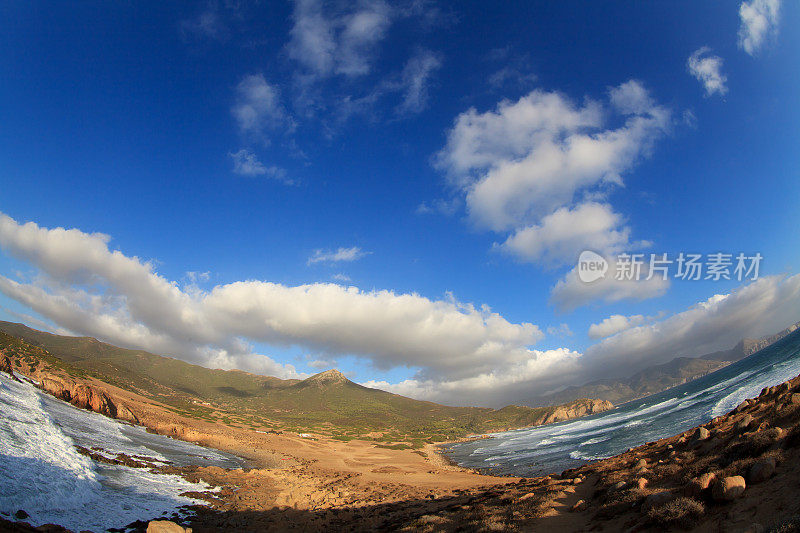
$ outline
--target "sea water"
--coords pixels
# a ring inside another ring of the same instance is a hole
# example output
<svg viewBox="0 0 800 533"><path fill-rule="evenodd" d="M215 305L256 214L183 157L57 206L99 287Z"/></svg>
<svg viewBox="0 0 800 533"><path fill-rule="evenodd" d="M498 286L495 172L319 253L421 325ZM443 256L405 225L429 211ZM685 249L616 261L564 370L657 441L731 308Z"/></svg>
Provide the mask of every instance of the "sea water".
<svg viewBox="0 0 800 533"><path fill-rule="evenodd" d="M144 428L122 423L53 398L26 382L18 383L0 372L0 511L8 519L21 508L30 516L24 520L34 525L53 523L75 530L104 531L109 528L120 528L138 520L148 520L183 512L182 507L203 502L180 495L189 491L205 491L213 488L203 483L191 483L176 475L155 474L146 469L99 463L79 453L74 446L99 447L103 455L112 457L118 453L145 458L155 464L218 466L229 468L242 467L242 460L232 455L146 432Z"/></svg>
<svg viewBox="0 0 800 533"><path fill-rule="evenodd" d="M574 420L532 428L493 434L489 438L446 446L444 452L458 464L497 475L531 476L555 473L595 460L611 457L630 448L679 433L728 412L745 399L757 396L763 388L781 383L800 374L800 329L780 341L746 358L696 380L645 398L629 402L611 410Z"/></svg>

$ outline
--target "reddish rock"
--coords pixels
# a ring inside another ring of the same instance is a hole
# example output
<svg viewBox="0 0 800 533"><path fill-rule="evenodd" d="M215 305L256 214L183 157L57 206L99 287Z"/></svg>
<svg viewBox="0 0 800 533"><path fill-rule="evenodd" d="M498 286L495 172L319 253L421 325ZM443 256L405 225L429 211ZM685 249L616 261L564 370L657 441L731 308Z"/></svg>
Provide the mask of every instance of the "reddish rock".
<svg viewBox="0 0 800 533"><path fill-rule="evenodd" d="M149 522L147 529L147 533L192 533L192 528L184 528L178 524L167 520L157 520Z"/></svg>
<svg viewBox="0 0 800 533"><path fill-rule="evenodd" d="M587 503L583 500L578 500L571 508L572 513L573 512L581 512L587 509Z"/></svg>
<svg viewBox="0 0 800 533"><path fill-rule="evenodd" d="M134 423L138 423L138 419L130 409L123 405L116 403L103 391L95 387L74 381L70 379L53 376L41 377L40 387L52 395L79 407L103 414L110 417L122 419Z"/></svg>
<svg viewBox="0 0 800 533"><path fill-rule="evenodd" d="M712 487L712 496L715 501L721 502L734 500L739 497L744 493L746 486L745 479L741 476L732 476L716 480Z"/></svg>
<svg viewBox="0 0 800 533"><path fill-rule="evenodd" d="M695 432L692 437L692 442L698 442L707 440L710 436L710 432L707 428L700 426Z"/></svg>
<svg viewBox="0 0 800 533"><path fill-rule="evenodd" d="M687 497L699 499L703 494L711 485L716 479L716 475L713 473L706 473L694 479L686 486L684 493Z"/></svg>

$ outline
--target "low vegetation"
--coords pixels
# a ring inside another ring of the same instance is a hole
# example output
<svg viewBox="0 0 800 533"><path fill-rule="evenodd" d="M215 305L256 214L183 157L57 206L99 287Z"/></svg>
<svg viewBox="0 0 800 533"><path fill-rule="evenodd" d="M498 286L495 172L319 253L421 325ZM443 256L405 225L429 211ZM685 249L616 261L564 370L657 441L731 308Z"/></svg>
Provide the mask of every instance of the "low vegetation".
<svg viewBox="0 0 800 533"><path fill-rule="evenodd" d="M586 408L586 400L579 400L561 407L538 407L508 406L498 410L474 407L454 407L416 400L359 385L348 380L337 371L328 371L304 380L290 379L286 380L234 370L210 369L139 350L120 348L91 338L60 336L35 330L20 324L0 322L0 348L25 357L30 368L59 370L76 377L92 377L166 405L174 413L187 417L262 431L286 431L323 434L344 441L355 439L374 440L377 445L398 449L421 449L425 444L458 439L470 435L540 424L559 409Z"/></svg>

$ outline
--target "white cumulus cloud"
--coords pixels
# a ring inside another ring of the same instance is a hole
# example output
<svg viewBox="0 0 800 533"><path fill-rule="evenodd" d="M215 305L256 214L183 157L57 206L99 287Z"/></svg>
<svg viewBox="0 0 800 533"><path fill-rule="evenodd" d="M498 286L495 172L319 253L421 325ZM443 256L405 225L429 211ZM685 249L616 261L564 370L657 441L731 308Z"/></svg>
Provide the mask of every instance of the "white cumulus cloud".
<svg viewBox="0 0 800 533"><path fill-rule="evenodd" d="M626 329L588 348L584 355L584 364L590 373L629 375L647 366L663 363L680 356L698 356L732 347L743 338L756 338L777 332L800 319L800 275L788 276L771 276L758 279L728 294L715 295L681 312L659 321Z"/></svg>
<svg viewBox="0 0 800 533"><path fill-rule="evenodd" d="M568 271L556 284L551 292L550 302L563 311L569 311L596 301L610 303L622 300L642 300L657 297L665 294L670 285L669 278L665 279L659 274L655 275L648 279L649 272L644 268L636 279L617 279L617 264L615 256L605 256L609 266L606 275L598 280L587 283L581 280L577 271L577 266Z"/></svg>
<svg viewBox="0 0 800 533"><path fill-rule="evenodd" d="M416 294L400 294L384 290L364 291L331 283L318 283L295 286L253 280L217 285L207 291L195 288L188 293L156 272L153 264L108 248L108 235L61 228L48 229L31 222L22 224L0 213L0 249L36 267L41 275L29 284L0 275L0 291L62 327L83 335L90 335L121 346L141 348L211 367L238 368L286 377L298 377L294 367L253 352L252 343L301 347L329 357L347 353L368 359L376 368L424 367L428 375L464 376L532 358L530 347L544 336L537 326L527 323L511 323L486 307L477 308L454 299L432 300Z"/></svg>
<svg viewBox="0 0 800 533"><path fill-rule="evenodd" d="M739 9L740 25L738 36L738 46L751 56L755 56L768 39L777 35L781 4L781 0L752 0L742 2Z"/></svg>
<svg viewBox="0 0 800 533"><path fill-rule="evenodd" d="M624 225L623 217L617 213L608 205L595 202L585 202L572 209L563 207L544 217L540 224L517 229L500 247L506 252L512 254L523 260L556 266L565 263L574 263L581 252L591 243L592 249L602 253L612 253L631 248L630 238L630 228Z"/></svg>
<svg viewBox="0 0 800 533"><path fill-rule="evenodd" d="M596 335L611 335L581 353L564 348L535 352L528 359L499 366L490 370L459 378L418 376L396 383L377 380L369 381L366 385L417 398L463 406L467 397L472 404L498 406L525 401L570 385L580 385L597 379L627 377L649 366L664 363L678 356L695 356L730 348L744 337L755 338L777 332L800 319L800 274L790 277L777 276L759 279L728 294L715 295L667 318L613 316L594 326Z"/></svg>
<svg viewBox="0 0 800 533"><path fill-rule="evenodd" d="M605 319L601 322L597 324L591 324L588 331L588 336L593 339L598 339L610 336L632 327L637 326L645 322L646 317L642 315L635 315L627 316L616 314Z"/></svg>
<svg viewBox="0 0 800 533"><path fill-rule="evenodd" d="M525 260L556 266L573 261L581 249L592 248L609 251L638 246L630 241L630 229L608 204L590 200L603 195L605 189L623 184L622 176L631 170L639 159L648 154L655 141L664 135L671 125L671 111L656 103L646 88L638 81L631 80L609 90L608 105L589 99L576 103L560 93L535 90L516 101L502 100L494 111L479 112L473 108L460 114L447 134L447 145L436 155L436 166L446 173L451 184L462 192L470 219L477 226L509 235L502 248ZM615 116L623 122L617 127L607 126L610 116Z"/></svg>

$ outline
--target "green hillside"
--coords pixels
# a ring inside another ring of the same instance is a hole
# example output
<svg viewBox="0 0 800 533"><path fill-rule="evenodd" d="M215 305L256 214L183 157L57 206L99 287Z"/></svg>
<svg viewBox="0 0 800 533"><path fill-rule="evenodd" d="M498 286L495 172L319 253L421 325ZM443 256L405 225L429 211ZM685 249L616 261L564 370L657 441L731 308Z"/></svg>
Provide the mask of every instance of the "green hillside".
<svg viewBox="0 0 800 533"><path fill-rule="evenodd" d="M536 424L554 411L554 407L536 408L512 406L499 410L471 407L453 407L412 399L356 384L337 371L330 370L303 380L286 380L234 370L214 370L139 350L124 349L87 337L61 336L35 330L21 324L0 322L0 348L14 344L18 347L28 345L30 350L73 375L93 377L168 405L178 414L239 425L261 430L288 430L329 434L345 440L369 433L384 433L377 439L391 442L406 441L417 445L423 441L441 441L469 434Z"/></svg>

